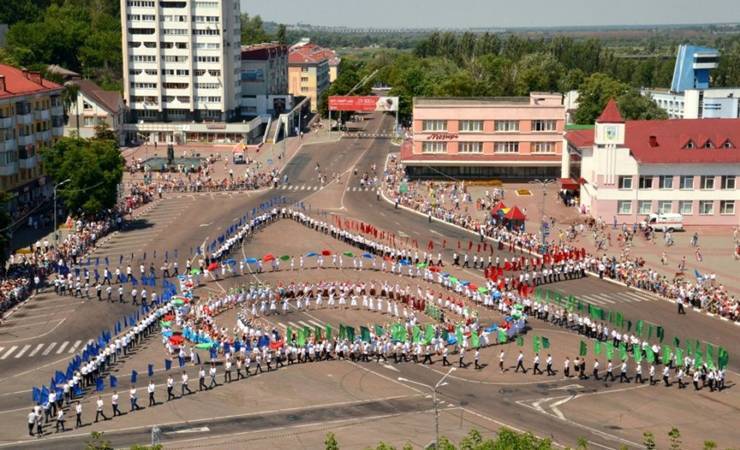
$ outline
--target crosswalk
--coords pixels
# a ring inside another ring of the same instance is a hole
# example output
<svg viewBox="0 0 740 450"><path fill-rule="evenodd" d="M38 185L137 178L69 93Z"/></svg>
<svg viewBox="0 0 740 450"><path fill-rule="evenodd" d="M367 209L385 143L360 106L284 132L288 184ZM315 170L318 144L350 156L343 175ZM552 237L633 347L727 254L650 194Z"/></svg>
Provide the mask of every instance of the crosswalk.
<svg viewBox="0 0 740 450"><path fill-rule="evenodd" d="M287 185L283 184L276 187L277 190L286 191L316 191L321 190L324 186L316 185ZM375 188L367 186L348 186L345 191L352 192L369 192L374 191Z"/></svg>
<svg viewBox="0 0 740 450"><path fill-rule="evenodd" d="M0 346L0 361L27 358L32 358L53 355L69 355L75 353L83 342L82 340L76 340L74 341L65 341L59 344L56 342L32 344L25 344Z"/></svg>
<svg viewBox="0 0 740 450"><path fill-rule="evenodd" d="M634 303L654 301L657 298L649 294L636 291L619 291L621 292L609 293L605 293L582 295L575 296L580 300L597 305L613 305L617 303Z"/></svg>
<svg viewBox="0 0 740 450"><path fill-rule="evenodd" d="M321 323L315 320L307 319L308 320L282 321L275 321L276 324L284 329L290 328L295 329L306 327L312 328L316 327L320 327L322 329L326 328L327 323Z"/></svg>

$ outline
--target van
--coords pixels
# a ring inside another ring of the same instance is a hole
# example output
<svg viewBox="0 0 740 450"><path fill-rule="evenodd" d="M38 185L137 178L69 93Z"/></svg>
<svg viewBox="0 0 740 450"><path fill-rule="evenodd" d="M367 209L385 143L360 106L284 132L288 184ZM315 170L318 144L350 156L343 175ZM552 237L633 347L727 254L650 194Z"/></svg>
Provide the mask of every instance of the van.
<svg viewBox="0 0 740 450"><path fill-rule="evenodd" d="M643 223L643 225L648 227L655 231L669 231L671 232L684 229L683 224L683 215L676 213L667 213L659 214L655 213L648 215Z"/></svg>
<svg viewBox="0 0 740 450"><path fill-rule="evenodd" d="M245 164L246 160L244 151L234 151L233 154L233 163L236 164Z"/></svg>

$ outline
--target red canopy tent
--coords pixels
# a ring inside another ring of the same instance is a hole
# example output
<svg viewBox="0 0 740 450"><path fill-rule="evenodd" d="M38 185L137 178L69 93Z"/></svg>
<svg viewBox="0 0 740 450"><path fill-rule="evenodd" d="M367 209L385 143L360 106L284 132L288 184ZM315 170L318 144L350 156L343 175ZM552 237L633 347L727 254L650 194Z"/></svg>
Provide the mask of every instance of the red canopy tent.
<svg viewBox="0 0 740 450"><path fill-rule="evenodd" d="M506 207L506 205L502 202L504 201L499 201L498 203L491 207L491 211L490 209L491 214L497 214L499 210L507 208Z"/></svg>
<svg viewBox="0 0 740 450"><path fill-rule="evenodd" d="M522 221L526 220L526 217L522 211L516 206L513 206L504 216L504 218L509 220L516 221Z"/></svg>
<svg viewBox="0 0 740 450"><path fill-rule="evenodd" d="M580 189L580 185L579 182L571 178L562 178L560 179L561 189L567 190L571 190L576 191Z"/></svg>

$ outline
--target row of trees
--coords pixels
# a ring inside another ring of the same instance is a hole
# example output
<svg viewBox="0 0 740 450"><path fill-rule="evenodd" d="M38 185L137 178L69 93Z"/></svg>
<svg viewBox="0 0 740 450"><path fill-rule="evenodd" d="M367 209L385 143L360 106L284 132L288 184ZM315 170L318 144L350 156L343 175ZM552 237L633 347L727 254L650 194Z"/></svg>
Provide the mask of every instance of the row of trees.
<svg viewBox="0 0 740 450"><path fill-rule="evenodd" d="M240 18L241 28L241 44L246 45L275 41L284 44L289 44L286 26L283 24L276 24L274 28L274 33L268 32L260 15L251 16L246 13L242 13Z"/></svg>

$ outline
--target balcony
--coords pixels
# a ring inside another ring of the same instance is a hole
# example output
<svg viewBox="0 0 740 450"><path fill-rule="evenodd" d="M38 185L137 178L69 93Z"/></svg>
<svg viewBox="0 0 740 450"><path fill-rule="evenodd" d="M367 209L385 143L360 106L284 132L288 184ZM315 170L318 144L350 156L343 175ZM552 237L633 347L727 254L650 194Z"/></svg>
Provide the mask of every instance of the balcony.
<svg viewBox="0 0 740 450"><path fill-rule="evenodd" d="M49 110L45 109L41 110L37 110L33 113L35 120L48 120L50 119L50 115Z"/></svg>
<svg viewBox="0 0 740 450"><path fill-rule="evenodd" d="M0 151L11 150L15 150L17 147L16 141L13 139L8 139L10 140L0 141Z"/></svg>
<svg viewBox="0 0 740 450"><path fill-rule="evenodd" d="M57 105L59 106L52 106L51 108L51 112L52 116L63 116L64 112L64 109L62 105Z"/></svg>
<svg viewBox="0 0 740 450"><path fill-rule="evenodd" d="M0 118L0 128L9 128L13 126L13 118L11 117L6 117L4 118Z"/></svg>
<svg viewBox="0 0 740 450"><path fill-rule="evenodd" d="M21 169L31 169L35 168L38 164L38 159L37 155L34 155L30 157L25 159L19 159L19 165Z"/></svg>
<svg viewBox="0 0 740 450"><path fill-rule="evenodd" d="M17 114L16 116L16 120L17 124L20 124L29 125L33 123L33 116L30 111L29 113L21 114Z"/></svg>
<svg viewBox="0 0 740 450"><path fill-rule="evenodd" d="M43 142L47 142L51 140L52 134L51 130L46 130L48 131L37 132L35 135L36 142L40 143Z"/></svg>
<svg viewBox="0 0 740 450"><path fill-rule="evenodd" d="M18 173L18 162L16 161L17 162L12 162L4 164L5 165L0 165L0 176L9 176L14 175Z"/></svg>
<svg viewBox="0 0 740 450"><path fill-rule="evenodd" d="M34 143L34 136L32 135L19 135L17 141L18 141L18 145L23 146L30 145Z"/></svg>

